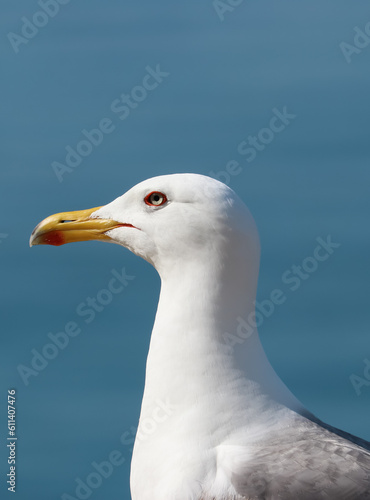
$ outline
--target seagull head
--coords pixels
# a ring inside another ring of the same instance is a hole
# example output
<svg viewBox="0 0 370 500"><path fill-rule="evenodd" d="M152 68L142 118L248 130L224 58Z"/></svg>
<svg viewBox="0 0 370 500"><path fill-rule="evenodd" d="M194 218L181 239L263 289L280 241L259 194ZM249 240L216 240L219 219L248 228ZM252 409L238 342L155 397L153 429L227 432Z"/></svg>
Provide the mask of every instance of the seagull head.
<svg viewBox="0 0 370 500"><path fill-rule="evenodd" d="M72 242L92 240L100 240L119 244L153 264L159 272L166 262L166 267L193 260L196 255L200 259L207 259L212 253L227 254L227 247L243 240L248 240L247 249L249 253L259 253L258 235L253 219L245 205L228 186L212 178L197 174L171 174L152 178L139 183L124 194L106 205L86 210L59 213L49 216L37 225L30 238L30 246L44 244L57 246Z"/></svg>

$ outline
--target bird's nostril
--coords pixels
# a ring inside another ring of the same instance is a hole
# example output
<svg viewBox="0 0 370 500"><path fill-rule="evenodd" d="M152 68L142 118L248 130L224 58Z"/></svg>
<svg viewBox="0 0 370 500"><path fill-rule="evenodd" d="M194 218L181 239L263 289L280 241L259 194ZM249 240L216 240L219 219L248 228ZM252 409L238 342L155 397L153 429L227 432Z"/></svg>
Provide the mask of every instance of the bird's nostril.
<svg viewBox="0 0 370 500"><path fill-rule="evenodd" d="M66 220L61 220L58 222L63 223L74 222L74 220L68 220L70 219Z"/></svg>

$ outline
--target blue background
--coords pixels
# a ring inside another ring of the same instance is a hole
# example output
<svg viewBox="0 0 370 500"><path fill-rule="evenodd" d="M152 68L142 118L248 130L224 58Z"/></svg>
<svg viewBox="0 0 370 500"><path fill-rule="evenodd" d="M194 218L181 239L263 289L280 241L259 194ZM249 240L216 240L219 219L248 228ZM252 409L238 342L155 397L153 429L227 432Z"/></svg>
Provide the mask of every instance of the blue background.
<svg viewBox="0 0 370 500"><path fill-rule="evenodd" d="M274 368L297 396L319 418L369 440L370 387L364 385L358 397L350 381L350 374L364 375L364 358L370 358L369 214L369 132L370 44L346 62L339 43L353 43L355 25L363 28L370 18L368 1L268 1L246 0L220 19L211 1L165 1L72 0L15 54L6 34L21 33L22 15L30 19L40 8L35 1L20 0L2 5L1 34L2 142L0 249L2 266L0 394L1 462L1 497L10 496L4 478L8 470L6 448L6 389L17 388L17 498L61 499L64 492L75 498L76 478L84 480L94 470L91 463L104 461L113 450L119 450L127 460L88 497L94 499L129 499L130 445L119 442L123 432L132 433L138 419L144 380L145 361L160 285L155 269L120 247L92 242L55 247L28 248L28 238L35 224L51 213L104 205L144 178L166 173L194 172L217 175L231 159L239 162L242 171L228 182L249 205L261 233L262 257L258 297L262 301L275 287L287 291L287 299L260 328L261 338ZM68 321L76 321L83 331L37 376L31 376L26 387L17 370L19 364L30 366L32 349L41 350L48 341L47 333L60 332ZM83 138L81 130L95 128L103 117L111 118L116 128L60 183L51 166L53 161L64 162L66 145L74 147ZM268 125L273 108L284 109L297 116L250 164L236 151L239 143ZM110 109L111 102L142 82L147 66L157 66L170 75L122 122ZM293 294L282 282L282 273L312 254L319 236L342 244ZM87 325L76 313L76 307L108 285L112 269L123 269L136 278Z"/></svg>

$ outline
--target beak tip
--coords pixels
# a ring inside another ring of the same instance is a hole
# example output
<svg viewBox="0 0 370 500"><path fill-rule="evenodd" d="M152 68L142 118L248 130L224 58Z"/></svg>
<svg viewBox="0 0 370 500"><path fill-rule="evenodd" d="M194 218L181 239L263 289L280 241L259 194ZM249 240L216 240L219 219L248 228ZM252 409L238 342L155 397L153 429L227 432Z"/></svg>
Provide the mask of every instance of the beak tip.
<svg viewBox="0 0 370 500"><path fill-rule="evenodd" d="M36 238L38 230L41 224L40 222L33 230L30 237L29 242L29 247L31 247L37 245L38 243L34 240L38 239Z"/></svg>

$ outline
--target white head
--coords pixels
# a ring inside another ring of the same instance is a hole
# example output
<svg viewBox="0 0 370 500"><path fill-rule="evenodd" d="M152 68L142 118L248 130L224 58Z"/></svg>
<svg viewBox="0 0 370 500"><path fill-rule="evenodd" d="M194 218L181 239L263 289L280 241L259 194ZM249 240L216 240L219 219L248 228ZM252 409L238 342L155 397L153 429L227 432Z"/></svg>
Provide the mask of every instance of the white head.
<svg viewBox="0 0 370 500"><path fill-rule="evenodd" d="M206 260L213 254L223 254L224 258L235 258L238 248L242 253L241 258L254 260L254 265L258 270L259 243L257 231L253 219L245 205L231 189L217 180L199 174L174 174L156 177L143 181L107 205L88 210L56 214L47 218L37 226L31 236L30 245L43 244L59 245L70 242L97 239L118 243L153 264L161 274L173 266L183 265L195 259Z"/></svg>

